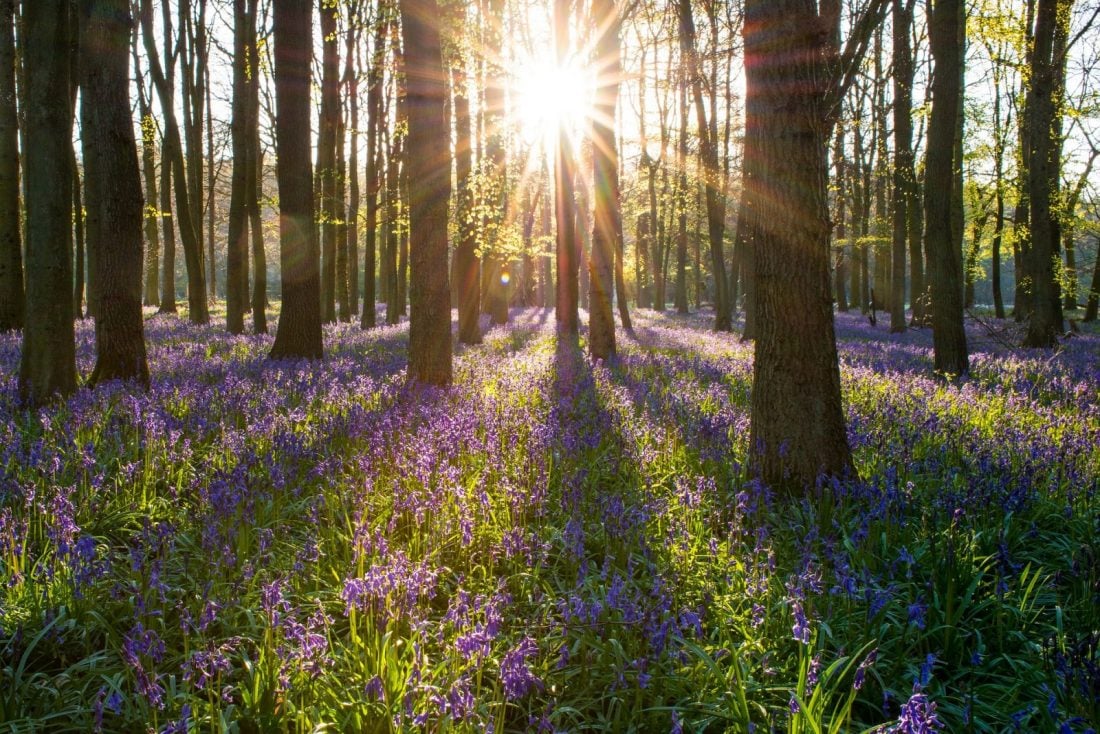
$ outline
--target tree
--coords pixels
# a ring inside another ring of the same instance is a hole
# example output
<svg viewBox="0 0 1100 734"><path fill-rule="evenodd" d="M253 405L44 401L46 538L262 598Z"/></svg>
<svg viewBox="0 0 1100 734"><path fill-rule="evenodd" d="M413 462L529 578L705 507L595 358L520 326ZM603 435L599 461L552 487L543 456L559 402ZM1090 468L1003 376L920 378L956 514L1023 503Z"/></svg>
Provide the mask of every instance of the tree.
<svg viewBox="0 0 1100 734"><path fill-rule="evenodd" d="M707 121L702 89L703 80L695 48L695 31L690 0L679 0L680 41L681 51L693 92L700 143L700 157L706 189L706 205L712 274L714 281L715 331L732 331L732 310L728 295L728 283L724 262L723 245L725 213L724 184L719 181L721 176L717 158L717 145Z"/></svg>
<svg viewBox="0 0 1100 734"><path fill-rule="evenodd" d="M24 43L25 112L26 308L19 378L20 393L34 404L42 404L56 394L67 395L76 389L76 379L71 226L72 186L72 110L70 98L70 11L68 3L27 2L23 7Z"/></svg>
<svg viewBox="0 0 1100 734"><path fill-rule="evenodd" d="M476 252L476 231L472 221L474 214L473 188L472 134L468 84L465 69L467 62L464 56L460 54L452 70L452 87L456 137L455 151L457 191L456 209L458 240L455 249L453 263L453 282L456 290L459 322L458 341L464 344L479 344L482 340L479 322L480 310L480 265Z"/></svg>
<svg viewBox="0 0 1100 734"><path fill-rule="evenodd" d="M248 180L254 176L255 163L252 159L252 128L250 96L250 75L258 74L258 64L253 52L255 43L257 0L234 0L234 51L231 131L233 163L228 229L226 268L226 290L227 330L233 334L244 333L244 315L248 300L248 277L247 272L249 241L249 195L255 191Z"/></svg>
<svg viewBox="0 0 1100 734"><path fill-rule="evenodd" d="M1055 261L1059 246L1052 197L1058 185L1060 168L1060 142L1056 145L1055 118L1058 113L1055 102L1062 62L1057 57L1055 39L1060 14L1068 14L1072 0L1038 0L1031 60L1031 73L1026 96L1028 162L1027 175L1031 239L1029 271L1031 276L1031 310L1027 333L1023 343L1025 347L1050 348L1056 346L1058 334L1063 330L1060 295L1055 276Z"/></svg>
<svg viewBox="0 0 1100 734"><path fill-rule="evenodd" d="M388 2L380 0L376 12L372 59L367 74L367 100L368 122L367 139L365 223L363 303L361 318L361 329L373 328L376 324L376 302L375 283L379 197L381 170L379 163L379 133L382 123L382 67L384 60L385 40L389 25Z"/></svg>
<svg viewBox="0 0 1100 734"><path fill-rule="evenodd" d="M320 28L322 40L322 65L320 125L317 153L317 167L320 180L322 244L321 257L323 319L326 324L336 322L336 278L337 222L339 218L336 195L337 183L336 156L339 101L337 15L337 4L332 0L320 0Z"/></svg>
<svg viewBox="0 0 1100 734"><path fill-rule="evenodd" d="M142 0L141 13L142 32L149 68L160 102L163 117L164 143L163 166L171 166L171 176L175 194L176 220L184 249L188 283L189 318L194 323L205 324L209 319L202 246L196 223L201 221L195 215L192 193L189 189L179 124L176 116L172 69L175 56L170 54L166 57L167 73L161 64L156 48L156 40L152 26L152 0ZM169 265L174 266L174 258L170 258L169 243L165 243L165 261L161 308L174 310L174 273L169 273ZM170 46L171 25L166 9L165 14L165 44ZM162 195L166 196L167 182L162 179Z"/></svg>
<svg viewBox="0 0 1100 734"><path fill-rule="evenodd" d="M134 380L147 386L149 379L142 316L142 248L143 198L136 143L130 108L129 46L132 29L128 0L82 0L80 39L81 68L81 125L84 157L87 218L87 244L95 288L93 292L97 359L88 385L113 379Z"/></svg>
<svg viewBox="0 0 1100 734"><path fill-rule="evenodd" d="M22 328L24 323L24 281L19 201L19 159L15 72L14 20L15 0L0 0L0 332Z"/></svg>
<svg viewBox="0 0 1100 734"><path fill-rule="evenodd" d="M750 428L751 465L767 483L805 490L823 474L843 476L854 472L845 430L830 291L830 226L827 197L827 149L841 96L847 88L873 28L879 24L887 3L871 1L857 21L843 54L839 54L826 31L834 27L840 3L823 3L821 15L809 0L747 0L745 10L746 111L752 126L746 130L745 161L756 161L744 193L749 199L757 320Z"/></svg>
<svg viewBox="0 0 1100 734"><path fill-rule="evenodd" d="M597 90L592 127L594 194L594 219L590 265L590 314L589 347L593 358L606 360L616 354L615 328L612 304L614 289L614 260L621 228L620 194L618 176L618 146L615 129L620 70L619 12L614 0L595 0L592 10L598 34L596 44Z"/></svg>
<svg viewBox="0 0 1100 734"><path fill-rule="evenodd" d="M967 374L969 369L968 352L963 317L963 282L961 246L954 239L952 207L955 167L963 164L956 159L957 149L955 141L961 92L959 69L963 50L960 43L961 21L960 0L930 0L933 4L930 11L929 30L931 52L935 66L931 84L932 108L928 129L925 194L926 245L929 257L929 278L931 282L931 316L933 332L934 366L937 373L958 377Z"/></svg>
<svg viewBox="0 0 1100 734"><path fill-rule="evenodd" d="M900 333L906 331L905 300L905 274L909 208L916 206L912 193L915 186L915 177L912 147L912 94L913 64L910 37L915 0L894 0L893 13L894 108L893 112L895 145L894 164L892 271L893 287L891 293L891 332ZM918 292L914 290L914 300Z"/></svg>
<svg viewBox="0 0 1100 734"><path fill-rule="evenodd" d="M576 240L573 176L574 163L568 131L559 129L554 161L556 237L556 294L555 307L558 335L574 338L579 334L579 319L578 264ZM565 64L569 50L570 0L554 0L554 35L558 64Z"/></svg>
<svg viewBox="0 0 1100 734"><path fill-rule="evenodd" d="M310 61L312 57L312 0L276 0L273 9L276 108L276 158L280 213L280 260L283 301L274 344L270 356L274 359L306 358L320 360L323 356L321 320L319 251L314 224L314 196L311 166L310 101Z"/></svg>
<svg viewBox="0 0 1100 734"><path fill-rule="evenodd" d="M440 15L436 0L400 0L401 25L405 51L406 101L408 127L408 145L406 163L408 169L411 284L410 294L409 379L435 385L449 385L452 379L452 352L447 240L447 213L450 190L449 146L438 144L449 137L445 113L446 89L438 24Z"/></svg>

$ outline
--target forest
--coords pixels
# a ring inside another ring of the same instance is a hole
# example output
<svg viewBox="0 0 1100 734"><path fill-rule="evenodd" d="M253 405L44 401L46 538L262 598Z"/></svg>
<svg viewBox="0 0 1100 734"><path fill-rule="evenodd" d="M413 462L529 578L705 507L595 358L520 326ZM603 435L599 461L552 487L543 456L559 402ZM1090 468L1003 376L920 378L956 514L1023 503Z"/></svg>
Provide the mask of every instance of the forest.
<svg viewBox="0 0 1100 734"><path fill-rule="evenodd" d="M478 732L1095 733L1100 727L1100 44L1100 2L1090 0L0 0L0 732Z"/></svg>

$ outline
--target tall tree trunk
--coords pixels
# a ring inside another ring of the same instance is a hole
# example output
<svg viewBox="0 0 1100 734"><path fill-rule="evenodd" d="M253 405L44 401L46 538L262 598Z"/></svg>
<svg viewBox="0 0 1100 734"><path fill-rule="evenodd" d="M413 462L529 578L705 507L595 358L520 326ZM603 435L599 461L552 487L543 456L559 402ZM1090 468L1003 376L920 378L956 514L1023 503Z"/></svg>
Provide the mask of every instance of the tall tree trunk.
<svg viewBox="0 0 1100 734"><path fill-rule="evenodd" d="M447 234L448 203L450 191L450 167L447 153L439 154L439 141L447 139L445 111L446 89L438 24L440 13L435 0L399 0L406 67L406 108L408 124L408 150L406 160L410 185L410 232L414 235L411 253L411 299L408 378L413 381L436 385L449 385L452 378L452 351Z"/></svg>
<svg viewBox="0 0 1100 734"><path fill-rule="evenodd" d="M312 58L312 0L280 0L273 5L276 111L276 158L280 214L280 259L282 286L282 308L270 357L274 359L321 359L323 355L320 303L319 249L314 224L314 198L311 165L310 100L310 62Z"/></svg>
<svg viewBox="0 0 1100 734"><path fill-rule="evenodd" d="M935 0L929 24L930 44L935 67L932 83L932 110L928 128L925 205L926 241L930 256L931 306L935 371L950 376L965 376L969 370L968 353L963 318L963 293L961 251L957 253L953 233L952 200L956 165L962 165L954 160L960 85L959 66L963 52L959 42L959 0Z"/></svg>
<svg viewBox="0 0 1100 734"><path fill-rule="evenodd" d="M689 313L687 289L688 222L687 201L688 181L687 177L688 125L688 110L686 64L681 64L678 85L679 90L680 126L676 162L679 173L674 200L677 213L676 260L676 270L674 296L674 305L678 314Z"/></svg>
<svg viewBox="0 0 1100 734"><path fill-rule="evenodd" d="M455 116L456 138L455 156L458 191L456 207L457 213L458 242L455 249L453 265L453 278L458 300L459 329L458 338L461 344L479 344L482 340L479 323L480 307L480 264L476 252L476 234L472 220L473 215L471 120L465 64L465 59L459 58L452 72L452 82Z"/></svg>
<svg viewBox="0 0 1100 734"><path fill-rule="evenodd" d="M559 335L575 339L579 333L579 317L578 266L576 251L575 209L573 183L573 153L567 130L560 130L555 155L555 168L554 175L556 184L555 199L556 231L556 320ZM554 0L554 18L555 44L558 63L563 65L568 55L570 45L569 32L571 4L569 0Z"/></svg>
<svg viewBox="0 0 1100 734"><path fill-rule="evenodd" d="M249 122L249 74L254 72L248 50L248 32L255 25L250 19L246 0L234 0L234 62L233 67L231 141L233 164L231 179L231 198L229 212L226 269L226 290L227 330L232 334L244 333L244 315L247 302L247 267L249 242L247 202L248 194L248 179L255 166L250 157L251 152Z"/></svg>
<svg viewBox="0 0 1100 734"><path fill-rule="evenodd" d="M158 204L156 160L156 124L150 108L150 102L140 77L137 84L139 107L139 112L142 135L141 158L143 172L145 200L144 215L145 250L145 269L143 302L145 306L159 306L159 257L160 243L158 223L160 219ZM132 50L135 72L137 72L139 63L138 38L136 32L133 36Z"/></svg>
<svg viewBox="0 0 1100 734"><path fill-rule="evenodd" d="M183 245L187 269L189 317L193 323L204 324L209 320L203 263L202 245L195 226L196 220L189 190L179 126L176 118L173 88L161 65L155 46L156 41L152 27L152 0L142 0L141 24L149 67L160 101L162 110L165 148L162 165L170 165L172 182L175 194L176 219ZM173 293L170 306L174 308L174 275L165 286L165 291L171 286ZM168 245L166 241L165 264L166 274L168 269ZM162 291L162 310L166 310L164 295Z"/></svg>
<svg viewBox="0 0 1100 734"><path fill-rule="evenodd" d="M56 394L67 395L76 389L76 380L71 223L72 201L72 112L70 98L70 16L68 3L30 2L23 6L25 41L23 45L26 90L25 169L26 235L26 307L19 380L20 394L34 404L43 404Z"/></svg>
<svg viewBox="0 0 1100 734"><path fill-rule="evenodd" d="M485 113L486 134L485 153L489 168L489 200L480 202L487 211L487 225L489 252L485 255L484 268L485 307L493 325L502 325L508 322L508 261L503 249L509 204L506 148L505 143L505 74L502 64L504 9L504 0L488 0L488 22L484 30L487 37L483 42L486 46Z"/></svg>
<svg viewBox="0 0 1100 734"><path fill-rule="evenodd" d="M700 161L706 187L706 203L712 274L714 281L715 331L732 331L732 311L728 297L728 283L724 261L723 242L725 223L724 185L720 180L721 172L718 166L716 142L711 135L707 122L702 89L702 77L695 48L695 31L690 0L678 0L681 54L686 62L694 97L700 146Z"/></svg>
<svg viewBox="0 0 1100 734"><path fill-rule="evenodd" d="M894 162L892 272L893 286L891 294L891 332L902 333L907 329L905 310L905 276L909 207L913 206L911 192L914 185L914 170L912 146L912 93L913 63L910 35L913 18L914 0L893 0L894 122L895 153Z"/></svg>
<svg viewBox="0 0 1100 734"><path fill-rule="evenodd" d="M148 386L149 376L144 338L141 300L143 199L137 151L130 108L129 50L132 27L128 0L83 0L81 18L81 123L86 185L87 243L95 276L94 305L97 362L89 380L90 387L107 380L134 380Z"/></svg>
<svg viewBox="0 0 1100 734"><path fill-rule="evenodd" d="M360 0L354 0L349 7L345 49L346 59L344 81L347 86L348 112L351 131L350 136L350 153L348 158L347 177L349 196L346 232L346 246L348 257L347 287L348 291L348 312L341 318L350 321L359 311L359 230L361 199L359 165L359 73L358 68L361 64L361 57L358 52L361 31L357 20L361 7Z"/></svg>
<svg viewBox="0 0 1100 734"><path fill-rule="evenodd" d="M164 242L160 283L161 291L159 313L177 313L175 282L175 236L174 219L171 200L171 166L166 154L168 150L167 142L162 141L161 151L160 192L160 218L163 228Z"/></svg>
<svg viewBox="0 0 1100 734"><path fill-rule="evenodd" d="M348 321L351 315L348 285L349 262L348 241L348 225L346 204L347 184L346 131L341 105L338 109L338 120L336 140L335 175L335 185L333 203L336 218L335 225L336 272L335 276L336 298L339 320Z"/></svg>
<svg viewBox="0 0 1100 734"><path fill-rule="evenodd" d="M1031 248L1029 270L1032 285L1031 314L1023 347L1050 348L1056 346L1058 334L1063 330L1060 298L1055 277L1054 261L1058 246L1055 234L1052 194L1057 186L1060 168L1060 151L1054 140L1055 98L1060 62L1054 56L1054 41L1060 13L1069 11L1069 0L1038 0L1031 68L1026 100L1029 159L1027 182L1030 213Z"/></svg>
<svg viewBox="0 0 1100 734"><path fill-rule="evenodd" d="M321 252L322 316L325 323L336 322L336 239L337 235L336 186L336 142L339 112L337 10L337 3L319 2L320 27L322 42L322 63L320 127L317 149L317 174L320 180L321 223L322 241Z"/></svg>
<svg viewBox="0 0 1100 734"><path fill-rule="evenodd" d="M14 0L0 0L0 332L23 328L24 322L25 296L22 247L20 228L18 123L15 78Z"/></svg>
<svg viewBox="0 0 1100 734"><path fill-rule="evenodd" d="M843 125L838 125L834 147L835 183L837 211L834 235L834 295L838 312L848 312L849 306L846 290L847 263L848 259L845 254L846 249L850 249L847 244L847 194L845 193L846 181L845 139Z"/></svg>
<svg viewBox="0 0 1100 734"><path fill-rule="evenodd" d="M379 134L382 122L382 65L384 61L385 40L388 30L387 2L380 0L376 15L372 58L367 78L367 109L368 115L366 177L366 194L363 299L361 329L373 328L376 324L376 294L375 287L379 196L381 171L379 164Z"/></svg>
<svg viewBox="0 0 1100 734"><path fill-rule="evenodd" d="M798 0L747 0L745 7L746 106L754 109L752 129L747 129L745 159L758 162L745 195L750 197L755 261L755 291L758 315L750 426L751 465L767 483L798 491L810 488L822 474L842 476L854 473L844 422L829 283L830 225L827 197L827 148L831 133L833 104L827 101L840 82L830 78L828 38L816 30L829 21L816 15L814 4Z"/></svg>
<svg viewBox="0 0 1100 734"><path fill-rule="evenodd" d="M621 215L618 173L618 150L615 129L620 70L619 18L615 0L595 0L592 10L594 21L599 33L596 43L596 66L599 70L592 134L593 152L594 219L591 251L589 348L593 358L607 360L616 354L615 328L612 305L614 289L614 266L621 228Z"/></svg>

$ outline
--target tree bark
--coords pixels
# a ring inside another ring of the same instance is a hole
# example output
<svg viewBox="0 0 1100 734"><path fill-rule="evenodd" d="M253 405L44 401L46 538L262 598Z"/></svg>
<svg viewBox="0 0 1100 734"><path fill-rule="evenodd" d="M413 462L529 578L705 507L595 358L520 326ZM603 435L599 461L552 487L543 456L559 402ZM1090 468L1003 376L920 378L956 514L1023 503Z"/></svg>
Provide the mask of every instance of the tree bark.
<svg viewBox="0 0 1100 734"><path fill-rule="evenodd" d="M962 252L956 252L953 230L952 202L955 166L962 163L954 161L956 150L955 141L960 90L959 66L962 54L959 38L959 0L935 0L929 24L931 50L935 66L932 82L932 110L928 128L925 205L926 243L929 253L931 287L934 364L937 373L953 377L965 376L969 370L968 353L963 318Z"/></svg>
<svg viewBox="0 0 1100 734"><path fill-rule="evenodd" d="M1056 110L1054 100L1060 63L1054 57L1054 42L1059 12L1069 12L1068 0L1038 0L1030 77L1026 99L1026 111L1029 116L1027 144L1029 151L1029 164L1027 172L1031 241L1029 272L1031 276L1031 314L1023 346L1035 348L1053 348L1057 343L1057 336L1063 329L1060 296L1055 278L1054 262L1058 246L1055 234L1052 194L1056 186L1060 168L1059 149L1053 138Z"/></svg>
<svg viewBox="0 0 1100 734"><path fill-rule="evenodd" d="M379 197L381 173L379 163L379 132L381 128L382 106L382 68L388 23L387 2L380 1L378 5L373 46L373 53L367 78L367 106L368 120L367 139L365 225L363 300L360 327L367 329L376 327L376 291L375 286Z"/></svg>
<svg viewBox="0 0 1100 734"><path fill-rule="evenodd" d="M20 229L18 120L15 78L14 0L0 0L0 332L23 328L24 322L25 295L22 244Z"/></svg>
<svg viewBox="0 0 1100 734"><path fill-rule="evenodd" d="M274 359L321 359L323 355L320 302L320 277L318 244L314 224L314 197L311 167L310 98L310 61L312 57L312 0L278 0L273 7L276 107L276 159L280 209L280 259L282 286L282 309L270 357Z"/></svg>
<svg viewBox="0 0 1100 734"><path fill-rule="evenodd" d="M440 13L435 0L399 0L406 65L406 105L408 124L408 150L406 160L410 185L409 202L411 289L408 378L413 381L436 385L450 385L452 378L452 349L447 234L448 203L450 191L449 147L443 144L441 155L439 141L449 138L445 115L446 89L438 24Z"/></svg>
<svg viewBox="0 0 1100 734"><path fill-rule="evenodd" d="M568 134L564 129L558 133L558 142L555 154L555 169L556 263L556 319L559 336L575 339L579 333L579 319L578 264L576 253L575 207L573 184L573 154ZM564 63L570 47L569 31L571 3L567 0L554 0L555 45L558 63Z"/></svg>
<svg viewBox="0 0 1100 734"><path fill-rule="evenodd" d="M132 27L128 0L81 0L81 121L85 174L88 248L96 286L93 292L97 359L88 386L111 380L134 380L147 387L149 378L144 337L141 300L143 200L138 158L130 107L129 49Z"/></svg>
<svg viewBox="0 0 1100 734"><path fill-rule="evenodd" d="M337 16L336 3L319 2L322 55L321 104L319 119L319 134L317 146L317 168L320 181L321 221L322 244L321 249L321 282L322 316L324 323L336 322L336 218L336 153L337 117L339 113Z"/></svg>
<svg viewBox="0 0 1100 734"><path fill-rule="evenodd" d="M752 217L757 323L750 429L751 465L766 483L800 492L812 487L821 475L845 476L854 474L843 416L829 279L830 228L827 198L827 147L834 118L828 99L840 83L831 72L827 34L820 31L830 19L817 16L814 3L803 0L747 0L745 10L746 107L754 109L753 128L746 130L746 159L755 158L758 167L749 178L747 190Z"/></svg>
<svg viewBox="0 0 1100 734"><path fill-rule="evenodd" d="M911 193L915 178L912 147L912 89L913 65L910 35L913 18L914 0L894 0L893 15L894 111L893 109L895 146L894 165L893 217L891 317L891 332L902 333L907 329L905 309L905 270L908 239L908 210L913 204Z"/></svg>
<svg viewBox="0 0 1100 734"><path fill-rule="evenodd" d="M464 59L458 59L452 73L452 83L455 115L456 141L455 155L458 192L456 207L458 242L455 249L453 265L453 280L457 291L459 326L458 340L464 344L479 344L482 340L479 323L480 309L480 264L476 252L476 234L473 221L473 194L471 189L473 169L471 139L471 118Z"/></svg>
<svg viewBox="0 0 1100 734"><path fill-rule="evenodd" d="M248 33L254 30L254 21L250 15L247 0L234 0L234 61L233 65L231 141L233 160L226 263L226 290L227 330L232 334L244 333L244 313L248 302L247 285L247 267L249 242L247 201L249 188L248 181L255 163L250 159L251 151L249 121L249 75L257 70L249 54Z"/></svg>
<svg viewBox="0 0 1100 734"><path fill-rule="evenodd" d="M598 73L596 99L592 125L593 159L594 213L591 250L589 347L593 359L608 360L616 354L615 326L612 307L615 253L618 248L618 233L621 229L620 193L618 175L618 151L615 128L620 70L619 12L614 0L594 0L592 11L594 21L599 33L595 48Z"/></svg>
<svg viewBox="0 0 1100 734"><path fill-rule="evenodd" d="M26 84L25 177L26 231L26 307L19 380L20 394L33 404L43 404L56 395L69 395L76 387L71 216L72 208L72 111L70 99L70 11L67 3L32 2L24 4L24 76Z"/></svg>

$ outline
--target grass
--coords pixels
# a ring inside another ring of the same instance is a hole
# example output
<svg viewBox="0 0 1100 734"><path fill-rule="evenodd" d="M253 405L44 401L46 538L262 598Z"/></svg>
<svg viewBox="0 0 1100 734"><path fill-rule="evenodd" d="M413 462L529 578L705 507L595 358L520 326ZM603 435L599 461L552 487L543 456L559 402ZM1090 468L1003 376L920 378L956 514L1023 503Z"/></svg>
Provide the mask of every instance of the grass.
<svg viewBox="0 0 1100 734"><path fill-rule="evenodd" d="M845 405L861 482L824 483L797 502L780 501L746 472L752 347L707 331L707 320L638 313L638 339L620 336L620 357L597 366L552 337L552 313L518 310L479 347L459 349L453 389L409 389L403 375L406 324L365 333L350 325L326 327L326 361L316 364L267 362L268 337L235 337L160 315L147 321L153 388L145 394L119 384L82 392L55 408L27 412L16 400L17 335L0 341L0 731L699 731L1086 731L1100 723L1100 497L1100 338L1086 332L1056 353L1008 350L973 333L974 376L959 386L933 380L927 331L893 337L844 314L838 317ZM90 370L93 334L86 323L78 330L80 368Z"/></svg>

